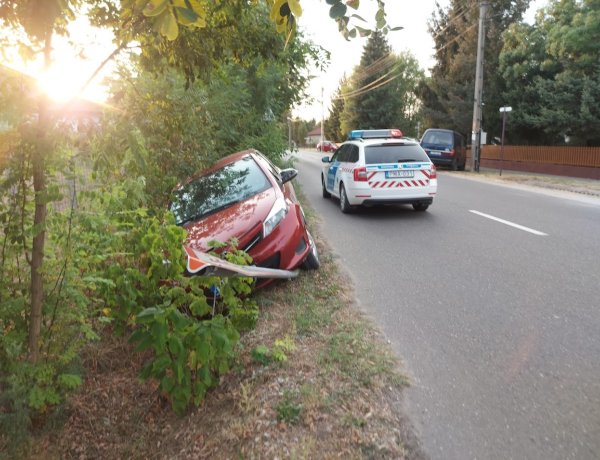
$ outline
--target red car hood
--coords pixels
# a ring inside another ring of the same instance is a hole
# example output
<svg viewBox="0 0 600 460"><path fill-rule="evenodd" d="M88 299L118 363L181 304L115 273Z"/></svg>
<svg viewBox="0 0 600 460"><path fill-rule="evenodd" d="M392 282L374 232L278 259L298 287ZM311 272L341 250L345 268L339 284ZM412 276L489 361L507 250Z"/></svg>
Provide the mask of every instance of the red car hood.
<svg viewBox="0 0 600 460"><path fill-rule="evenodd" d="M182 226L188 231L186 245L206 253L210 248L208 244L212 239L224 243L235 237L239 243L239 248L244 248L249 241L262 229L262 224L267 217L277 197L275 189L271 188L248 199L216 213L208 215L200 220Z"/></svg>

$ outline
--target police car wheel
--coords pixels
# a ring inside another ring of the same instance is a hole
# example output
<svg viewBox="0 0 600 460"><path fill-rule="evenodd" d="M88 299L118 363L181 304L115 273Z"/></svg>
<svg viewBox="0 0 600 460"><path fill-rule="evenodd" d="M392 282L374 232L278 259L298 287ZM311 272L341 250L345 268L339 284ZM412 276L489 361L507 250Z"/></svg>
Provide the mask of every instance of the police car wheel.
<svg viewBox="0 0 600 460"><path fill-rule="evenodd" d="M413 203L413 205L412 205L415 211L426 211L429 206L430 205L423 203L419 202L417 203Z"/></svg>
<svg viewBox="0 0 600 460"><path fill-rule="evenodd" d="M340 187L340 208L342 212L343 213L348 214L346 213L351 213L353 211L354 207L349 204L347 197L345 188L343 184Z"/></svg>
<svg viewBox="0 0 600 460"><path fill-rule="evenodd" d="M331 196L329 192L326 190L324 178L325 177L321 176L322 188L322 194L323 198L328 198Z"/></svg>

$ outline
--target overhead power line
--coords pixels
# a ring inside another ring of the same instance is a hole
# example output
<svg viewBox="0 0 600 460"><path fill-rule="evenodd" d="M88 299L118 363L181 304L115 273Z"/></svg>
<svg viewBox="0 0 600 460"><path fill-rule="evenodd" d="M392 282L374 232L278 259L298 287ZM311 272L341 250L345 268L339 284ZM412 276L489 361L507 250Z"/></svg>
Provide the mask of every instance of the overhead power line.
<svg viewBox="0 0 600 460"><path fill-rule="evenodd" d="M400 76L400 74L397 74L383 81L376 85L368 87L364 87L347 94L343 94L342 96L332 98L332 100L337 100L356 97L365 94L389 83L394 80Z"/></svg>
<svg viewBox="0 0 600 460"><path fill-rule="evenodd" d="M468 13L476 10L474 9L476 8L470 8L465 5L465 6L462 7L462 12L460 11L461 9L460 7L457 11L456 9L457 15L453 17L454 18L448 20L448 22L444 28L440 30L436 33L431 36L434 40L440 35L447 30L450 26L454 25L454 24Z"/></svg>
<svg viewBox="0 0 600 460"><path fill-rule="evenodd" d="M477 27L478 23L474 23L466 29L461 33L453 38L452 40L448 41L445 45L438 49L436 49L436 53L442 51L456 41L461 38L467 33L471 30Z"/></svg>
<svg viewBox="0 0 600 460"><path fill-rule="evenodd" d="M394 54L391 52L381 57L369 65L363 68L358 68L354 73L352 77L356 79L363 80L372 76L394 65L396 61Z"/></svg>
<svg viewBox="0 0 600 460"><path fill-rule="evenodd" d="M361 87L348 92L348 93L343 94L343 97L351 97L357 95L374 86L391 75L394 71L398 70L397 65L388 72L375 80Z"/></svg>

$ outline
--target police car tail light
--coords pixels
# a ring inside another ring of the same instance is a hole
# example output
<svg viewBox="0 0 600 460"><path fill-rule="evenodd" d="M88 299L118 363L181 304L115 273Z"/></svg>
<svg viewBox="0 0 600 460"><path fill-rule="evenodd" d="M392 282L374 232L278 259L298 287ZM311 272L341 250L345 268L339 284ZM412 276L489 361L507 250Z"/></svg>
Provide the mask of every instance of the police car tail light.
<svg viewBox="0 0 600 460"><path fill-rule="evenodd" d="M358 167L353 170L353 178L355 182L367 181L367 172L365 167Z"/></svg>
<svg viewBox="0 0 600 460"><path fill-rule="evenodd" d="M453 150L452 148L449 152L450 157L451 156L454 156L455 152L454 148Z"/></svg>
<svg viewBox="0 0 600 460"><path fill-rule="evenodd" d="M437 171L435 165L432 164L431 167L430 179L437 179Z"/></svg>

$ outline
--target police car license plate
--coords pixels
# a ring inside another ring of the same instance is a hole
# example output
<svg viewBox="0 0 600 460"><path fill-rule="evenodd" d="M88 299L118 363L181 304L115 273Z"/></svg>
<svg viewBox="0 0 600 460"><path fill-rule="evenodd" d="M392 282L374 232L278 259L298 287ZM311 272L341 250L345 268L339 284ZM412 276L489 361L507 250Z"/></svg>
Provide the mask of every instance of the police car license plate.
<svg viewBox="0 0 600 460"><path fill-rule="evenodd" d="M385 177L388 178L413 178L414 176L414 171L412 170L393 170L391 171L386 171L385 173Z"/></svg>

